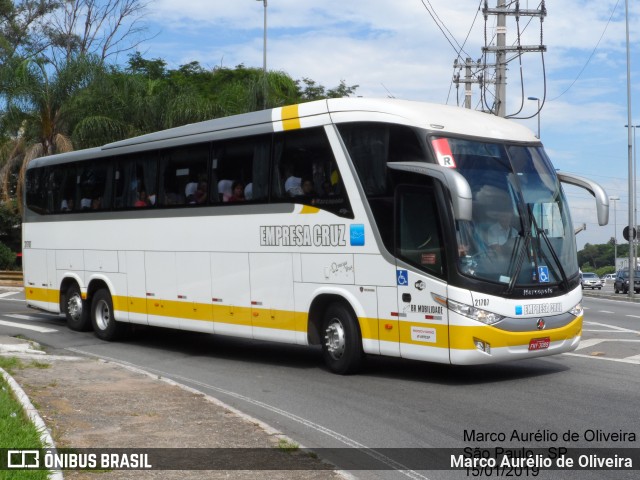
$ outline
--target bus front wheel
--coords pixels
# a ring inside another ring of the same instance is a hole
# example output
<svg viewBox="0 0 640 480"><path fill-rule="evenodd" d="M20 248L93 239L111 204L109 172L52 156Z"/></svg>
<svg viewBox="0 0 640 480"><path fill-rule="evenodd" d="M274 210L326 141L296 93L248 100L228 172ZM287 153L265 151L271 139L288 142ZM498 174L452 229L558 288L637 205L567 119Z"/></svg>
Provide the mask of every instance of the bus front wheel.
<svg viewBox="0 0 640 480"><path fill-rule="evenodd" d="M115 320L112 299L110 293L105 289L100 289L93 296L91 311L91 320L95 335L102 340L108 341L112 341L116 340L122 336L124 332L125 325Z"/></svg>
<svg viewBox="0 0 640 480"><path fill-rule="evenodd" d="M325 313L322 329L322 341L323 357L327 366L332 372L343 375L355 373L361 365L363 358L362 341L356 317L348 307L338 303L329 306Z"/></svg>
<svg viewBox="0 0 640 480"><path fill-rule="evenodd" d="M71 330L78 331L87 331L91 330L91 320L89 310L86 302L82 298L79 287L74 283L68 287L65 293L65 297L63 303L64 313L66 317L67 325Z"/></svg>

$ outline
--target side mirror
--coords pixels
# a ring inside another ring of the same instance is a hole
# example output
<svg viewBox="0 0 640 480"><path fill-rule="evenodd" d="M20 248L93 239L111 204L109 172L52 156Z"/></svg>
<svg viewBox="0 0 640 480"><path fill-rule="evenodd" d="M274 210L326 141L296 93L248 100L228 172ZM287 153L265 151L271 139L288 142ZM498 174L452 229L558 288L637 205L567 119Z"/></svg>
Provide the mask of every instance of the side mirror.
<svg viewBox="0 0 640 480"><path fill-rule="evenodd" d="M557 174L560 182L570 184L585 189L595 197L596 203L596 210L599 226L608 225L609 211L609 202L608 197L605 191L601 186L594 182L585 178L570 174L558 171Z"/></svg>
<svg viewBox="0 0 640 480"><path fill-rule="evenodd" d="M395 162L387 164L388 169L411 172L431 177L442 183L446 189L450 192L455 220L472 220L472 192L468 182L460 173L453 169L434 164L419 162Z"/></svg>

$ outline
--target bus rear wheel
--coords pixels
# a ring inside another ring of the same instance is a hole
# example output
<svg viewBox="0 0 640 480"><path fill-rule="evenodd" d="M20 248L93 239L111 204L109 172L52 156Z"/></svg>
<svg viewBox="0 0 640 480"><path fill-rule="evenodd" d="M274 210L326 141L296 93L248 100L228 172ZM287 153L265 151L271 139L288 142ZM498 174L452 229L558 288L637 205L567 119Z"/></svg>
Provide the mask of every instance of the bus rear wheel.
<svg viewBox="0 0 640 480"><path fill-rule="evenodd" d="M333 303L327 309L324 316L322 330L322 341L323 357L326 365L332 372L343 375L355 373L360 368L363 359L362 340L356 317L349 308L339 303Z"/></svg>
<svg viewBox="0 0 640 480"><path fill-rule="evenodd" d="M74 282L66 291L63 303L63 307L67 322L67 326L72 330L77 331L87 331L91 330L91 322L90 313L86 302L82 298L79 287Z"/></svg>
<svg viewBox="0 0 640 480"><path fill-rule="evenodd" d="M116 321L114 317L113 303L110 293L105 289L100 289L94 294L91 309L91 321L95 335L102 340L109 341L117 340L123 336L126 326L120 322Z"/></svg>

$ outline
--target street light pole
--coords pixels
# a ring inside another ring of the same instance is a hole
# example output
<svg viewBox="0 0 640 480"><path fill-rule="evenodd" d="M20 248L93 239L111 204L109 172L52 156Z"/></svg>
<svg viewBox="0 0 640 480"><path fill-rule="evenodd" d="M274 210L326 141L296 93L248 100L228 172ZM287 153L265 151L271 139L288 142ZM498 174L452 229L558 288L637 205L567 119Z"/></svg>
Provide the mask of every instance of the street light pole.
<svg viewBox="0 0 640 480"><path fill-rule="evenodd" d="M541 138L540 123L540 116L541 110L540 103L540 99L536 97L528 97L528 101L529 100L537 101L537 109L538 107L537 114L537 121L538 123L537 136L539 140Z"/></svg>
<svg viewBox="0 0 640 480"><path fill-rule="evenodd" d="M619 196L613 196L608 198L614 203L614 268L616 272L617 270L617 217L616 210L617 204L616 202L621 199L620 198Z"/></svg>
<svg viewBox="0 0 640 480"><path fill-rule="evenodd" d="M263 109L267 109L267 0L256 0L263 2L264 8L264 17L263 40Z"/></svg>
<svg viewBox="0 0 640 480"><path fill-rule="evenodd" d="M632 157L632 133L630 128L628 128L628 149L628 183L629 197L628 220L629 231L634 227L634 213L636 200L634 171ZM630 55L629 27L628 0L625 0L625 17L626 39L626 64L627 70L626 74L627 92L627 107L628 125L632 125L631 102L631 78ZM629 259L629 288L628 292L629 298L633 300L635 291L635 275L636 261L632 246L634 242L630 239ZM630 238L634 232L630 231Z"/></svg>
<svg viewBox="0 0 640 480"><path fill-rule="evenodd" d="M633 128L633 139L632 143L633 157L633 176L634 192L635 190L637 170L637 158L636 160L637 153L636 130L640 125L631 125L631 128ZM633 209L634 214L633 217L633 223L632 227L636 233L636 237L633 241L633 255L637 260L637 242L638 238L637 211L637 207L634 200ZM626 129L630 125L625 125Z"/></svg>

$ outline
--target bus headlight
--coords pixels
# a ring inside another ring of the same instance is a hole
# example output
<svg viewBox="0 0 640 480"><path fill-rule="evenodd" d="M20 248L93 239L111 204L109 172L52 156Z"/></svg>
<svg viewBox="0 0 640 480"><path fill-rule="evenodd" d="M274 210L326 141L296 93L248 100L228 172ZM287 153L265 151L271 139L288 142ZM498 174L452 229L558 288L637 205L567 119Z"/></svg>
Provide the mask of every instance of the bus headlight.
<svg viewBox="0 0 640 480"><path fill-rule="evenodd" d="M494 324L502 320L504 316L468 305L448 299L447 301L447 305L449 309L464 316L485 324L490 325Z"/></svg>
<svg viewBox="0 0 640 480"><path fill-rule="evenodd" d="M579 303L568 312L577 317L581 316L583 313L583 308L581 304L582 303Z"/></svg>

